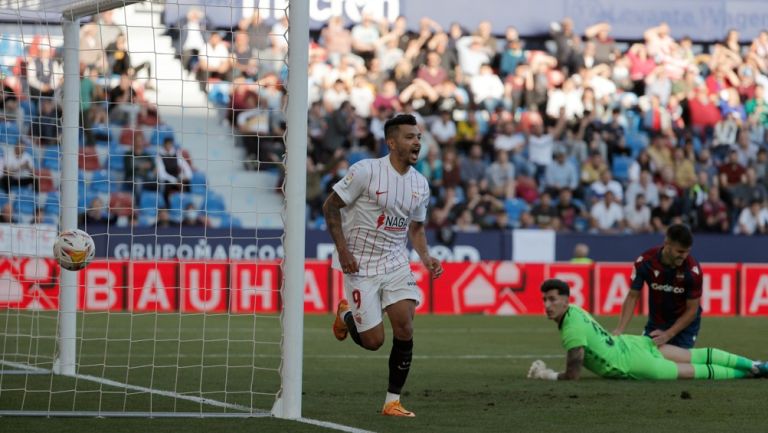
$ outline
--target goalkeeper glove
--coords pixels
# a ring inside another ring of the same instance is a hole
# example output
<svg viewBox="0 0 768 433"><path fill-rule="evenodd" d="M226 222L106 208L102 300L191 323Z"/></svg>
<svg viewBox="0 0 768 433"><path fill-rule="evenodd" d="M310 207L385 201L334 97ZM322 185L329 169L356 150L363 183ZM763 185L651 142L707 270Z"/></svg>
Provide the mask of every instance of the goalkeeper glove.
<svg viewBox="0 0 768 433"><path fill-rule="evenodd" d="M547 367L545 363L540 360L535 360L532 364L529 370L527 377L531 379L557 380L558 376L557 372Z"/></svg>

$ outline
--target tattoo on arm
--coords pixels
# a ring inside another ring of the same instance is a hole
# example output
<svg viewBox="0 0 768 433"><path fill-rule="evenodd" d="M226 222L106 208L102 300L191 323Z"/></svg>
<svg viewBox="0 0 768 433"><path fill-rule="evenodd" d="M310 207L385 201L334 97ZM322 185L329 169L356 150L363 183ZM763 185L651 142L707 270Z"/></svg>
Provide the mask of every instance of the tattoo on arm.
<svg viewBox="0 0 768 433"><path fill-rule="evenodd" d="M337 248L343 247L346 248L346 240L343 234L341 219L341 208L345 207L346 203L334 192L332 192L323 205L323 212L329 232Z"/></svg>
<svg viewBox="0 0 768 433"><path fill-rule="evenodd" d="M579 378L584 359L584 347L571 348L567 353L566 371L558 375L558 380L574 380Z"/></svg>

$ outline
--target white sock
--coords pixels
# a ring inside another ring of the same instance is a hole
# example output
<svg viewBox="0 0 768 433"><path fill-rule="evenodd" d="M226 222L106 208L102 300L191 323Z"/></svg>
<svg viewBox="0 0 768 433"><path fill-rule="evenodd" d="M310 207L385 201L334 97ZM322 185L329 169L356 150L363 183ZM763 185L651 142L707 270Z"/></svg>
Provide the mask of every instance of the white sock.
<svg viewBox="0 0 768 433"><path fill-rule="evenodd" d="M385 400L385 404L389 403L393 401L399 401L400 399L400 394L396 394L388 392L387 392Z"/></svg>

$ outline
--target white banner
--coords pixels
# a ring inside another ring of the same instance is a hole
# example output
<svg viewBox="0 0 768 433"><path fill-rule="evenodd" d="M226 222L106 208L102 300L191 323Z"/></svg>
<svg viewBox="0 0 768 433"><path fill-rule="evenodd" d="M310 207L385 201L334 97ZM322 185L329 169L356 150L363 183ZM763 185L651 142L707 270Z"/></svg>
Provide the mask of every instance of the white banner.
<svg viewBox="0 0 768 433"><path fill-rule="evenodd" d="M556 238L554 230L522 229L517 229L513 231L513 245L512 249L513 255L512 260L517 263L551 263L555 261L555 242Z"/></svg>
<svg viewBox="0 0 768 433"><path fill-rule="evenodd" d="M0 255L18 257L52 257L53 253L53 246L58 233L55 225L44 224L30 225L17 224L12 225L8 224L0 224Z"/></svg>

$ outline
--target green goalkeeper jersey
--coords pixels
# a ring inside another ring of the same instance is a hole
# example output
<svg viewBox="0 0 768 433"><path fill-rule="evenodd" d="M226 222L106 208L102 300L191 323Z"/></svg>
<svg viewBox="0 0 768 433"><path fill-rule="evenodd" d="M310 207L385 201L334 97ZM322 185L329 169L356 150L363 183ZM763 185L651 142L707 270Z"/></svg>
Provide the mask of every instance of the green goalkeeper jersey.
<svg viewBox="0 0 768 433"><path fill-rule="evenodd" d="M610 378L624 378L628 377L630 363L629 346L622 336L613 336L604 329L589 313L577 306L571 305L563 317L559 325L562 345L567 350L584 346L584 365L587 369L600 376Z"/></svg>

